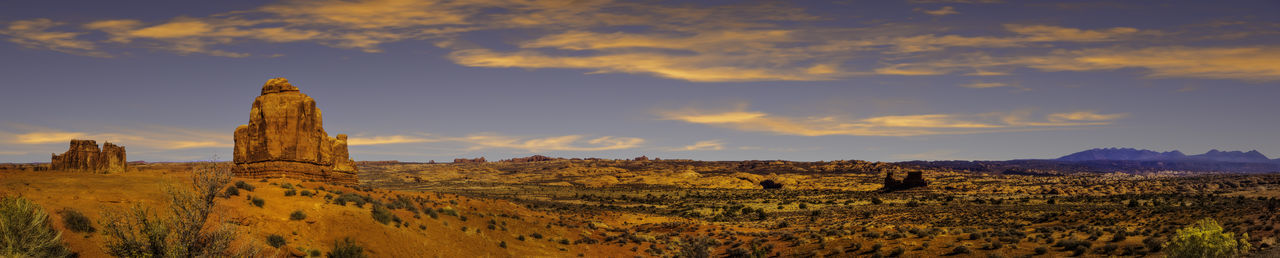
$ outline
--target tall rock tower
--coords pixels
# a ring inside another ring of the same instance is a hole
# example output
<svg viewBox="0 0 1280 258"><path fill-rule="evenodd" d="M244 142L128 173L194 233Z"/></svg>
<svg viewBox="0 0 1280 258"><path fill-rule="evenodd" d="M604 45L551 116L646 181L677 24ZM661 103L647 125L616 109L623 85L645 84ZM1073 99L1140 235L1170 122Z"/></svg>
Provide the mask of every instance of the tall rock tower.
<svg viewBox="0 0 1280 258"><path fill-rule="evenodd" d="M234 175L253 178L290 178L314 180L354 185L358 183L354 163L348 156L346 135L340 134L335 138L329 137L323 128L321 111L317 108L313 99L302 93L284 78L275 78L266 82L251 108L249 124L236 127L234 156L233 160L236 165L233 171Z"/></svg>

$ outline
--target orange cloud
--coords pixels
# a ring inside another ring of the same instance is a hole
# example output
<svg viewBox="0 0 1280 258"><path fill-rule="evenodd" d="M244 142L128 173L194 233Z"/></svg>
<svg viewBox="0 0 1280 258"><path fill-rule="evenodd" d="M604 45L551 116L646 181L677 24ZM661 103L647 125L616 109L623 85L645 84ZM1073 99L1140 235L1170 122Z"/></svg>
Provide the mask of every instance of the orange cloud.
<svg viewBox="0 0 1280 258"><path fill-rule="evenodd" d="M39 19L13 21L5 28L0 30L0 35L9 36L9 41L27 48L43 49L72 54L100 57L110 57L110 55L98 50L96 45L92 41L77 39L78 36L84 34L79 32L68 32L50 31L49 29L65 24L43 18Z"/></svg>
<svg viewBox="0 0 1280 258"><path fill-rule="evenodd" d="M1030 112L1022 111L975 114L933 114L880 116L858 119L830 116L808 117L791 117L768 114L763 112L746 110L743 105L729 110L711 110L689 109L658 111L659 118L666 120L673 120L697 124L705 124L744 131L766 132L787 135L814 136L841 135L866 136L910 136L968 134L1019 131L1068 129L1072 127L1106 125L1125 116L1125 114L1102 114L1086 111L1049 114L1039 119L1034 119Z"/></svg>
<svg viewBox="0 0 1280 258"><path fill-rule="evenodd" d="M524 138L488 133L484 134L474 134L463 137L449 139L474 145L469 149L502 148L527 150L531 152L544 151L596 151L626 149L637 147L644 143L644 139L631 137L623 137L607 136L592 138L582 135L571 135L536 138Z"/></svg>

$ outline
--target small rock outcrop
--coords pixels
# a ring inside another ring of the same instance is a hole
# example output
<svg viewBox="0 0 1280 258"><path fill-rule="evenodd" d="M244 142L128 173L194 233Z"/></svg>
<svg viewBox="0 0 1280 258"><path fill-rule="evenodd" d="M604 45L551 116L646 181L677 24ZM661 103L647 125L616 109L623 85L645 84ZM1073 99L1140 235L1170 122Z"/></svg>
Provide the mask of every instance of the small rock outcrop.
<svg viewBox="0 0 1280 258"><path fill-rule="evenodd" d="M127 168L127 158L125 148L105 141L101 149L94 140L71 140L69 149L61 155L57 154L52 154L50 166L50 170L60 170L81 171L97 173L113 173L124 172Z"/></svg>
<svg viewBox="0 0 1280 258"><path fill-rule="evenodd" d="M884 183L883 190L887 191L904 190L919 187L924 187L928 185L927 181L923 177L922 172L918 171L908 172L907 177L900 181L893 177L892 171L887 171Z"/></svg>
<svg viewBox="0 0 1280 258"><path fill-rule="evenodd" d="M485 158L484 157L481 157L472 159L460 158L455 158L453 162L454 163L483 163L487 162Z"/></svg>
<svg viewBox="0 0 1280 258"><path fill-rule="evenodd" d="M314 100L289 83L284 77L268 80L252 105L249 123L236 128L235 133L234 166L233 173L238 176L253 178L292 178L321 181L353 185L358 183L354 162L348 157L347 137L344 133L330 138L323 128L321 111L317 108Z"/></svg>
<svg viewBox="0 0 1280 258"><path fill-rule="evenodd" d="M527 157L519 157L506 160L502 160L502 162L524 163L533 162L554 161L561 160L565 160L562 158L554 158L541 155L534 155Z"/></svg>

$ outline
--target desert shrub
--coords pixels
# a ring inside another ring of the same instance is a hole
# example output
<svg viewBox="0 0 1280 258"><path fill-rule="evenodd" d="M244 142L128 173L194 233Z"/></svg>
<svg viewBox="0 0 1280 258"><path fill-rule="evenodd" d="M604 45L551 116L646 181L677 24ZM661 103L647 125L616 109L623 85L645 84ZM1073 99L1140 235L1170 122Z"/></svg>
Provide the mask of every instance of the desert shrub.
<svg viewBox="0 0 1280 258"><path fill-rule="evenodd" d="M392 218L396 216L391 213L388 209L380 205L374 205L371 211L372 218L376 221L383 224L387 224L392 221Z"/></svg>
<svg viewBox="0 0 1280 258"><path fill-rule="evenodd" d="M341 195L334 199L334 203L340 205L344 205L348 202L353 203L357 207L363 207L363 205L369 201L365 197L358 195L350 193L339 194Z"/></svg>
<svg viewBox="0 0 1280 258"><path fill-rule="evenodd" d="M883 200L880 199L876 197L874 197L871 199L871 203L874 204L878 205L883 203Z"/></svg>
<svg viewBox="0 0 1280 258"><path fill-rule="evenodd" d="M289 183L284 183L280 185L280 187L286 189L291 189L289 190L295 189L293 185Z"/></svg>
<svg viewBox="0 0 1280 258"><path fill-rule="evenodd" d="M267 243L271 246L276 248L280 248L286 244L286 240L281 236L276 234L272 234L267 237Z"/></svg>
<svg viewBox="0 0 1280 258"><path fill-rule="evenodd" d="M690 237L679 243L678 247L679 249L675 256L678 257L685 257L706 258L711 256L711 249L715 244L715 240L707 237Z"/></svg>
<svg viewBox="0 0 1280 258"><path fill-rule="evenodd" d="M314 249L310 251L310 256L313 257L319 257L322 255L320 250L319 250Z"/></svg>
<svg viewBox="0 0 1280 258"><path fill-rule="evenodd" d="M303 190L299 192L299 195L305 197L310 197L314 195L315 195L315 193L309 190Z"/></svg>
<svg viewBox="0 0 1280 258"><path fill-rule="evenodd" d="M886 256L891 257L898 257L905 253L905 249L902 248L902 247L898 247L890 251L890 253Z"/></svg>
<svg viewBox="0 0 1280 258"><path fill-rule="evenodd" d="M78 211L74 209L64 209L57 212L62 216L65 227L75 232L86 233L94 233L96 230L89 218Z"/></svg>
<svg viewBox="0 0 1280 258"><path fill-rule="evenodd" d="M234 187L229 187L225 190L223 198L229 198L233 196L239 196L240 192L239 193L239 188L232 186Z"/></svg>
<svg viewBox="0 0 1280 258"><path fill-rule="evenodd" d="M951 254L956 255L963 254L967 254L971 252L968 247L961 245L954 247L953 249L951 253Z"/></svg>
<svg viewBox="0 0 1280 258"><path fill-rule="evenodd" d="M507 248L507 245L505 241L502 241L499 243L499 247L504 248L504 249Z"/></svg>
<svg viewBox="0 0 1280 258"><path fill-rule="evenodd" d="M1149 237L1145 239L1144 238L1143 243L1149 251L1153 252L1157 252L1161 251L1164 245L1163 241L1162 241L1155 237Z"/></svg>
<svg viewBox="0 0 1280 258"><path fill-rule="evenodd" d="M41 206L21 197L2 197L0 201L0 257L70 257L74 255L68 251L61 241L61 233L53 228L46 213Z"/></svg>
<svg viewBox="0 0 1280 258"><path fill-rule="evenodd" d="M344 239L335 241L334 249L326 256L330 258L363 258L368 256L364 252L362 247L349 238L344 238Z"/></svg>
<svg viewBox="0 0 1280 258"><path fill-rule="evenodd" d="M1042 255L1047 253L1048 251L1048 249L1047 248L1042 246L1043 247L1038 247L1034 249L1035 254L1038 255Z"/></svg>
<svg viewBox="0 0 1280 258"><path fill-rule="evenodd" d="M536 239L542 239L544 236L541 234L536 232L531 234L530 235L530 236Z"/></svg>
<svg viewBox="0 0 1280 258"><path fill-rule="evenodd" d="M306 215L303 211L299 210L296 210L290 214L290 220L301 220L306 219Z"/></svg>
<svg viewBox="0 0 1280 258"><path fill-rule="evenodd" d="M235 182L235 187L239 189L241 189L249 191L254 191L255 187L254 186L243 181L239 181Z"/></svg>
<svg viewBox="0 0 1280 258"><path fill-rule="evenodd" d="M150 209L141 205L136 205L129 211L107 211L101 223L103 233L106 237L105 249L109 255L124 257L197 257L228 256L241 257L256 253L251 246L234 250L231 245L236 235L227 224L208 225L209 220L214 211L214 201L222 188L231 181L230 164L209 162L198 164L192 171L192 183L190 188L166 187L166 195L169 205L159 213L152 213Z"/></svg>
<svg viewBox="0 0 1280 258"><path fill-rule="evenodd" d="M284 196L293 196L297 195L297 190L291 189L284 191Z"/></svg>
<svg viewBox="0 0 1280 258"><path fill-rule="evenodd" d="M266 201L258 197L252 197L251 202L254 206L259 207L263 207Z"/></svg>
<svg viewBox="0 0 1280 258"><path fill-rule="evenodd" d="M1236 238L1233 232L1224 232L1223 228L1213 219L1205 218L1176 232L1174 236L1170 238L1165 250L1169 257L1236 257L1246 254L1251 246L1247 241L1248 237L1247 233L1240 238Z"/></svg>

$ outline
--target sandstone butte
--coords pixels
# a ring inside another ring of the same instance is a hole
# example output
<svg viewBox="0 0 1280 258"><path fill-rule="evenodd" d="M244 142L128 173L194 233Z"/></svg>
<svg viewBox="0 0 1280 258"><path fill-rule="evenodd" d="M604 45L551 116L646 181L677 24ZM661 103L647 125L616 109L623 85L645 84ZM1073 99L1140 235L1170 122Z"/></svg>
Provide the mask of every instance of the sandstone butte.
<svg viewBox="0 0 1280 258"><path fill-rule="evenodd" d="M127 167L126 151L124 147L115 145L109 142L105 142L100 150L95 140L71 140L69 149L61 155L57 154L52 154L50 165L50 169L55 170L84 171L98 173L113 173L124 172Z"/></svg>
<svg viewBox="0 0 1280 258"><path fill-rule="evenodd" d="M338 134L335 138L329 137L323 128L322 115L312 98L302 93L285 78L274 78L266 82L251 108L249 123L237 127L234 133L234 164L233 173L237 176L252 178L288 178L328 182L351 185L358 184L354 162L349 158L346 134Z"/></svg>

